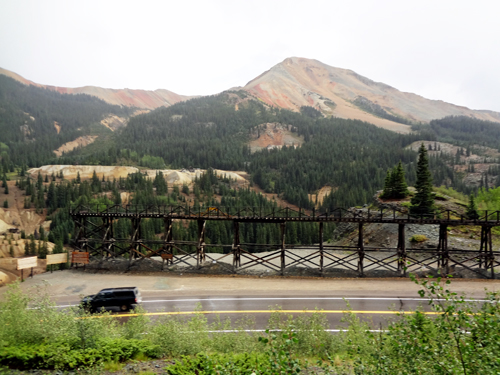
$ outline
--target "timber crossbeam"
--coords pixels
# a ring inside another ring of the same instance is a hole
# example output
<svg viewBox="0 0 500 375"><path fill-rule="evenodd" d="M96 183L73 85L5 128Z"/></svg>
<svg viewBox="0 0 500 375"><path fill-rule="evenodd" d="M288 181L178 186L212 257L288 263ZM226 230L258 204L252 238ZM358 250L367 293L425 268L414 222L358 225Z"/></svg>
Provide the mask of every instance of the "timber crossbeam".
<svg viewBox="0 0 500 375"><path fill-rule="evenodd" d="M492 228L500 225L500 211L479 211L476 220L449 210L443 210L430 216L416 216L393 209L339 209L323 211L283 208L265 209L261 207L236 208L232 207L221 207L102 205L81 205L70 213L77 229L73 244L76 250L89 252L91 259L102 261L119 258L128 259L129 268L140 262L159 259L169 267L178 265L199 269L209 264L217 264L227 272L236 273L257 267L283 275L293 269L308 270L321 277L334 273L341 275L364 277L380 273L404 277L410 272L452 273L459 269L479 277L497 278L500 271L500 252L493 249ZM364 237L364 226L371 223L397 224L397 246L384 248L370 247ZM410 224L439 226L439 242L435 248L412 249L405 237L405 227ZM449 226L481 226L481 237L479 249L461 249L449 248L448 237ZM357 243L350 246L332 245L323 241L324 223L357 223ZM241 241L240 226L248 223L262 223L279 227L279 243L246 243ZM287 243L289 222L317 223L319 244L306 246ZM233 235L232 243L213 243L206 237L208 221L232 221ZM189 241L177 239L173 225L174 220L182 223L195 222L196 238ZM163 219L163 233L152 237L144 235L141 224L147 219ZM116 238L116 223L119 219L129 221L129 237Z"/></svg>

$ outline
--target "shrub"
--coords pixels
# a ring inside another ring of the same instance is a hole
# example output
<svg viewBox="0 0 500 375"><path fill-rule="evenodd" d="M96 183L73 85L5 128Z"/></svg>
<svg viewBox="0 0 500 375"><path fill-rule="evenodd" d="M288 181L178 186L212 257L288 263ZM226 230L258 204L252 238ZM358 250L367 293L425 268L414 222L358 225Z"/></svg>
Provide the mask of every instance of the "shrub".
<svg viewBox="0 0 500 375"><path fill-rule="evenodd" d="M424 235L420 235L416 234L418 235L414 235L410 238L410 242L415 243L421 243L426 241L429 239Z"/></svg>
<svg viewBox="0 0 500 375"><path fill-rule="evenodd" d="M113 361L122 361L133 359L138 355L142 354L149 358L158 358L160 353L158 347L152 344L147 340L128 340L119 338L117 339L99 341L95 348L77 349L71 347L66 344L49 343L17 345L4 347L0 348L0 364L15 368L70 369L80 367L91 367L103 363Z"/></svg>

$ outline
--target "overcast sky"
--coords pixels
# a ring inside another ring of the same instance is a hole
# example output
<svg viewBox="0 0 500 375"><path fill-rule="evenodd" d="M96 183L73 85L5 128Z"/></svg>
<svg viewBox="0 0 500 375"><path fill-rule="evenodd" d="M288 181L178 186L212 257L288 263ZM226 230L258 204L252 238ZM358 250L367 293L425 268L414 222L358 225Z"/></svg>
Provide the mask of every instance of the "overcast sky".
<svg viewBox="0 0 500 375"><path fill-rule="evenodd" d="M431 99L438 99L475 109L488 109L500 111L500 4L499 0L417 0L329 0L286 1L260 0L204 0L146 1L0 0L0 67L13 71L37 83L69 87L92 85L109 88L166 89L185 95L199 95L214 94L235 86L241 86L287 57L295 56L316 59L328 65L352 70L373 80L386 83L402 91L412 92Z"/></svg>

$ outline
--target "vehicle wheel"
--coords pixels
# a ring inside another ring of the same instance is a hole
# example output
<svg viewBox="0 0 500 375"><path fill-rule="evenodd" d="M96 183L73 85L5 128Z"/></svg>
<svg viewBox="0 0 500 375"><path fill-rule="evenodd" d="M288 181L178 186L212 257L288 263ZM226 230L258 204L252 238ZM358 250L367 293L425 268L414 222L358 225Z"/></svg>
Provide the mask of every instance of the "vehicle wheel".
<svg viewBox="0 0 500 375"><path fill-rule="evenodd" d="M121 311L129 311L129 306L127 305L122 305L120 308Z"/></svg>

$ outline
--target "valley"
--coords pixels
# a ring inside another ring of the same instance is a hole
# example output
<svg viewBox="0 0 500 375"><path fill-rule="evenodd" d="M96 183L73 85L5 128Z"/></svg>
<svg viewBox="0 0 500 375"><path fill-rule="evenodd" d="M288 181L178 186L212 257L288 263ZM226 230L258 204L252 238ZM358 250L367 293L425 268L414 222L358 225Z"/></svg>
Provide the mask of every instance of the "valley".
<svg viewBox="0 0 500 375"><path fill-rule="evenodd" d="M455 212L465 212L468 196L475 195L479 210L499 210L495 196L500 174L500 116L494 112L473 110L403 92L382 83L375 82L352 71L331 67L314 60L293 57L283 61L241 87L206 97L182 96L163 90L110 90L92 87L69 89L36 84L8 71L0 70L0 130L4 136L0 143L0 174L6 181L0 192L2 232L15 228L28 239L43 231L45 241L62 248L70 249L76 229L67 211L81 204L179 205L204 211L214 206L275 208L286 207L308 211L367 206L376 208L380 203L372 197L383 188L387 171L401 161L408 186L416 183L418 149L423 143L427 149L434 188L441 196L435 206L452 205ZM257 223L245 227L243 235L246 241L263 244L277 242L279 233ZM318 243L317 227L294 225L289 244L306 246ZM356 238L356 231L329 224L325 231L326 241L345 245ZM376 227L366 229L372 246L393 246L396 239L390 228ZM229 243L232 232L227 225L209 223L206 236L211 243ZM176 223L180 239L188 241L196 237L196 229L185 223ZM161 224L146 220L143 230L152 238L161 236ZM468 247L477 247L477 238L468 238L459 230L449 234ZM429 229L424 247L436 247L434 229ZM121 222L119 230L125 238L130 235L128 225ZM407 209L412 203L407 199L402 209Z"/></svg>

